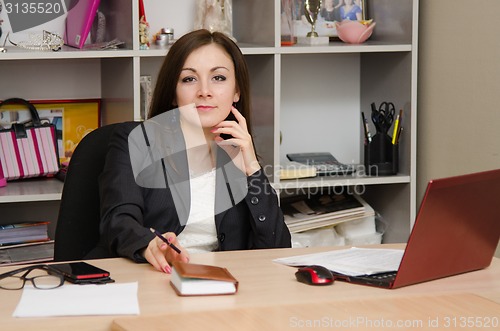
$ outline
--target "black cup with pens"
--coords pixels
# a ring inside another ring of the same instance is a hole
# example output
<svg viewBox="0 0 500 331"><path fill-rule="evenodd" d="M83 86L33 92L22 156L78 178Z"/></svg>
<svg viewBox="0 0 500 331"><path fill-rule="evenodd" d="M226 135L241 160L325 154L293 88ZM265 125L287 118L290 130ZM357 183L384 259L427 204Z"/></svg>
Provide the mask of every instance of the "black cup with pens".
<svg viewBox="0 0 500 331"><path fill-rule="evenodd" d="M374 103L371 104L371 118L376 130L376 134L372 137L369 130L368 123L363 112L362 113L363 126L365 135L364 156L364 162L367 175L374 176L382 176L397 175L399 168L399 140L402 129L401 123L402 109L396 117L395 114L395 108L393 102L382 102L378 109ZM392 137L388 134L392 126Z"/></svg>

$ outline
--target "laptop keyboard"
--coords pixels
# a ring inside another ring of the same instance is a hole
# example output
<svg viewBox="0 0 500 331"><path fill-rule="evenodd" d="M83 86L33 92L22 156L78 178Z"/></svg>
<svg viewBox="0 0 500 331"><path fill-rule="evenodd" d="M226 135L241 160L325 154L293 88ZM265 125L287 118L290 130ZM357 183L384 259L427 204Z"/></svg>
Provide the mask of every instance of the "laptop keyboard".
<svg viewBox="0 0 500 331"><path fill-rule="evenodd" d="M386 273L370 275L366 276L368 278L372 278L380 280L388 279L390 280L394 280L396 275L396 272L389 272L391 273Z"/></svg>
<svg viewBox="0 0 500 331"><path fill-rule="evenodd" d="M397 272L388 272L386 273L382 273L355 277L351 277L351 282L361 283L362 284L379 286L384 287L390 287L394 281L396 276Z"/></svg>
<svg viewBox="0 0 500 331"><path fill-rule="evenodd" d="M332 272L335 277L335 279L348 282L357 284L368 285L385 288L390 288L394 282L397 272L393 270L392 272L380 273L371 275L355 276L348 276L334 272Z"/></svg>

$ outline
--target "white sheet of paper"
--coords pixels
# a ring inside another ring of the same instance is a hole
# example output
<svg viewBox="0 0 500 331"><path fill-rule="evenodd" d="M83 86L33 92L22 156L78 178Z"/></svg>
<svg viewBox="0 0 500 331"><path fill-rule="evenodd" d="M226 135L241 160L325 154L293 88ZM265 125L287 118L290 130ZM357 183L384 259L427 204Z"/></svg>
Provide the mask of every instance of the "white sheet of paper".
<svg viewBox="0 0 500 331"><path fill-rule="evenodd" d="M352 248L297 256L275 259L274 262L290 266L320 265L327 268L332 271L351 276L369 275L384 272L397 271L403 256L405 250L395 249L373 249L352 247Z"/></svg>
<svg viewBox="0 0 500 331"><path fill-rule="evenodd" d="M13 314L14 317L37 317L60 316L93 315L139 315L139 306L137 297L138 283L132 283L107 284L95 285L84 285L66 284L61 287L55 289L45 290L36 289L31 286L25 286L20 300Z"/></svg>

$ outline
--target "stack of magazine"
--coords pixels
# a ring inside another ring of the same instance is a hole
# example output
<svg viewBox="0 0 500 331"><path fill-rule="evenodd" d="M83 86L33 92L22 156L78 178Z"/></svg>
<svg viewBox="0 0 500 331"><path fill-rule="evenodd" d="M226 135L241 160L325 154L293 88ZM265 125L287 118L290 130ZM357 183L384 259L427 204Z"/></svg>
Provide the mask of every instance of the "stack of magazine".
<svg viewBox="0 0 500 331"><path fill-rule="evenodd" d="M36 222L32 223L21 223L6 225L0 225L0 265L8 265L28 263L48 261L53 260L54 241L49 239L48 232L48 226L49 222Z"/></svg>
<svg viewBox="0 0 500 331"><path fill-rule="evenodd" d="M363 219L367 217L375 217L375 213L372 207L367 204L360 196L351 194L326 194L307 195L303 195L283 198L281 201L281 209L283 210L285 222L291 233L297 233L309 230L338 225L338 224L351 221Z"/></svg>

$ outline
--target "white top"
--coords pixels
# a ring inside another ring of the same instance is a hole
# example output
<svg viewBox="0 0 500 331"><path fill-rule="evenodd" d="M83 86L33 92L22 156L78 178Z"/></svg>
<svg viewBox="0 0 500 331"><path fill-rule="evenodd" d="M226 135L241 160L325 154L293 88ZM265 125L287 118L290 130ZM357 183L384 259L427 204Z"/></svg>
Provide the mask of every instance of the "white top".
<svg viewBox="0 0 500 331"><path fill-rule="evenodd" d="M190 212L186 226L183 231L179 234L177 238L179 242L184 248L188 250L190 254L195 253L211 252L216 249L218 244L215 223L214 209L215 203L215 179L216 173L215 168L210 171L196 177L190 175L190 187L191 199Z"/></svg>

